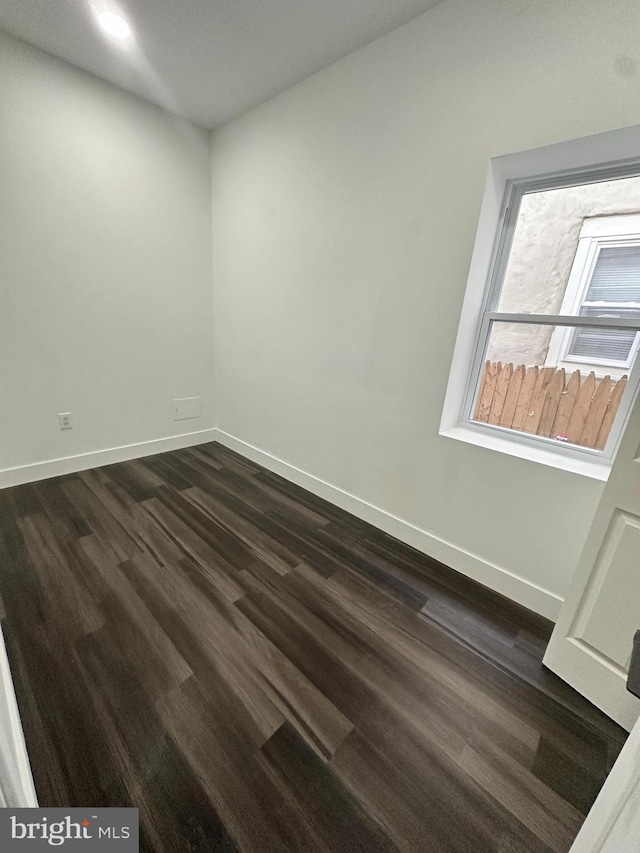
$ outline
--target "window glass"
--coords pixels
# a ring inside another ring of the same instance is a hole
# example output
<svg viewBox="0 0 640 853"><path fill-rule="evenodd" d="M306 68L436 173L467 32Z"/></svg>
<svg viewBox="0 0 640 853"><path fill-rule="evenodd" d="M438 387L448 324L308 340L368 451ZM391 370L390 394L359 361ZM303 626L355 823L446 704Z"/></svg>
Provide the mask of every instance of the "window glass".
<svg viewBox="0 0 640 853"><path fill-rule="evenodd" d="M515 226L508 247L508 258L505 264L499 298L495 301L497 311L512 313L560 314L577 251L583 225L594 218L640 213L640 177L623 178L525 193L520 200ZM640 288L640 246L636 245L613 258L617 252L601 250L604 256L594 292L601 295L590 297L599 300L604 290L614 293L607 281L611 274L621 273L625 280L618 292L638 301Z"/></svg>
<svg viewBox="0 0 640 853"><path fill-rule="evenodd" d="M628 380L628 373L616 374L609 371L582 370L578 367L569 369L560 362L551 363L548 357L549 344L553 336L560 328L549 324L527 324L492 321L473 405L472 420L562 444L600 450L604 448ZM578 331L592 335L602 335L604 331L596 327ZM604 330L607 336L619 330Z"/></svg>
<svg viewBox="0 0 640 853"><path fill-rule="evenodd" d="M585 302L603 302L609 304L613 304L629 302L636 303L640 308L640 245L605 247L600 249L585 297Z"/></svg>

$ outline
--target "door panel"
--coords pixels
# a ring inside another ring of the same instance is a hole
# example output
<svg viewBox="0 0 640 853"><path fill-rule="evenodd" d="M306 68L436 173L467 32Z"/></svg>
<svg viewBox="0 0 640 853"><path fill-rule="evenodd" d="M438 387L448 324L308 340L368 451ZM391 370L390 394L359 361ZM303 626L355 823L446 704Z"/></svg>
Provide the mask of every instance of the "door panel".
<svg viewBox="0 0 640 853"><path fill-rule="evenodd" d="M630 656L634 634L638 626L638 603L632 595L621 595L621 591L632 589L640 570L640 518L617 510L613 515L592 575L592 581L588 586L580 602L570 634L590 647L592 651L620 668L625 678Z"/></svg>
<svg viewBox="0 0 640 853"><path fill-rule="evenodd" d="M640 397L634 403L622 441L567 596L544 657L543 663L625 728L630 731L640 713L640 701L625 690L634 634L640 623Z"/></svg>

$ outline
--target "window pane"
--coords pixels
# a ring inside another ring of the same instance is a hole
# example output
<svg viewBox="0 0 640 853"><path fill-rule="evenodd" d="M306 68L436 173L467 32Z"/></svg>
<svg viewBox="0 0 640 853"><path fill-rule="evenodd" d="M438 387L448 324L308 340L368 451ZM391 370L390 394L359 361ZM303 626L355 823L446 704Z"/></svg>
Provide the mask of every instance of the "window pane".
<svg viewBox="0 0 640 853"><path fill-rule="evenodd" d="M585 328L573 330L571 341L568 351L568 355L574 358L579 358L586 362L603 359L616 361L626 364L637 334L629 330L620 330Z"/></svg>
<svg viewBox="0 0 640 853"><path fill-rule="evenodd" d="M522 197L496 310L507 312L551 314L560 313L577 250L583 222L599 217L607 218L612 214L627 214L640 213L640 176L527 193ZM637 301L640 294L640 247L631 247L616 258L603 246L603 260L590 299L601 301L605 291L617 302L621 295L625 301ZM624 278L616 292L610 280L612 274Z"/></svg>
<svg viewBox="0 0 640 853"><path fill-rule="evenodd" d="M476 392L472 415L473 420L560 442L600 450L604 447L625 388L629 371L610 367L596 367L592 370L565 368L553 356L563 349L563 337L587 332L608 335L619 330L601 329L575 330L544 324L534 325L492 322L483 367Z"/></svg>
<svg viewBox="0 0 640 853"><path fill-rule="evenodd" d="M567 354L571 358L581 359L585 362L596 361L603 359L617 361L623 365L627 362L636 337L636 332L632 330L622 330L589 328L591 329L577 329L571 333ZM622 308L616 307L600 308L592 306L583 306L579 313L584 316L614 317L623 318L640 318L640 308Z"/></svg>
<svg viewBox="0 0 640 853"><path fill-rule="evenodd" d="M640 303L640 246L621 246L619 247L604 247L600 250L588 289L585 298L586 302L633 302Z"/></svg>
<svg viewBox="0 0 640 853"><path fill-rule="evenodd" d="M612 304L605 306L597 306L587 305L582 307L579 313L583 316L594 316L606 318L640 319L640 306L635 307Z"/></svg>

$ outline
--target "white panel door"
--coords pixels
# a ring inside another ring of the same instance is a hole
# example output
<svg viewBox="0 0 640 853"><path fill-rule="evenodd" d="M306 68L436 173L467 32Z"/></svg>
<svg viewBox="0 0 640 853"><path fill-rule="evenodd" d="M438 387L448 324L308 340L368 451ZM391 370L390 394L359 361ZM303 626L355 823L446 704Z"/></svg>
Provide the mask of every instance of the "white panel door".
<svg viewBox="0 0 640 853"><path fill-rule="evenodd" d="M640 626L640 395L635 402L616 458L570 588L544 657L543 663L626 729L630 731L640 713L640 701L626 691L626 681L634 633Z"/></svg>

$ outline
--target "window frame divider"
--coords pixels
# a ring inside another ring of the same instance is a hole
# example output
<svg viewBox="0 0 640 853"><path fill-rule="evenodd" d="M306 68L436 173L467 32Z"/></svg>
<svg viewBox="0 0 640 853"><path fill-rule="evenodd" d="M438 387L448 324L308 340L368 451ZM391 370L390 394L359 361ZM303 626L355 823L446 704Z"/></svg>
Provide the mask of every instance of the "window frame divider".
<svg viewBox="0 0 640 853"><path fill-rule="evenodd" d="M597 327L617 329L631 329L640 332L640 318L616 318L579 315L549 314L533 314L492 311L485 311L485 317L492 322L506 322L516 324L545 325L579 327Z"/></svg>

